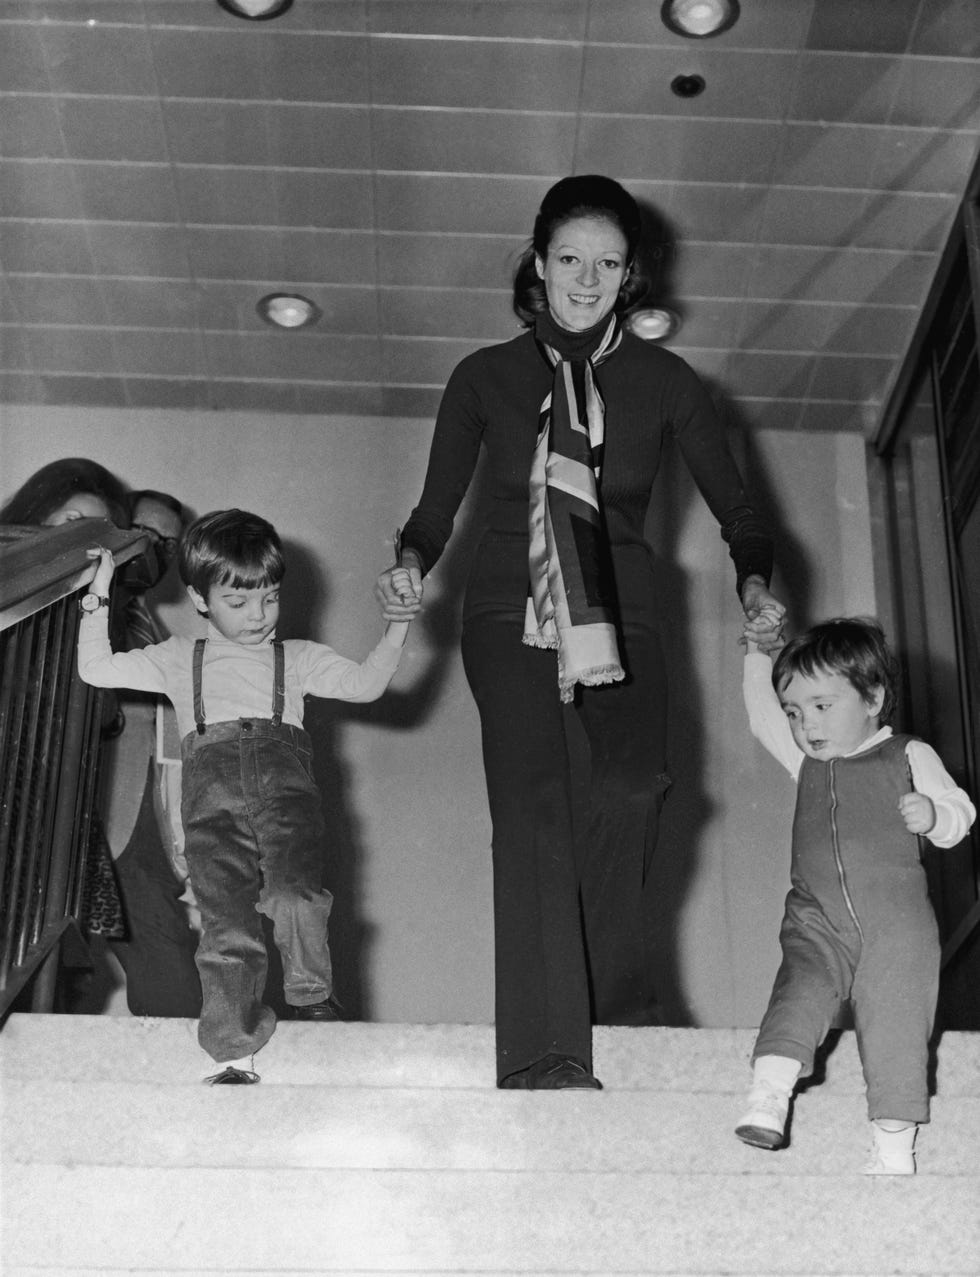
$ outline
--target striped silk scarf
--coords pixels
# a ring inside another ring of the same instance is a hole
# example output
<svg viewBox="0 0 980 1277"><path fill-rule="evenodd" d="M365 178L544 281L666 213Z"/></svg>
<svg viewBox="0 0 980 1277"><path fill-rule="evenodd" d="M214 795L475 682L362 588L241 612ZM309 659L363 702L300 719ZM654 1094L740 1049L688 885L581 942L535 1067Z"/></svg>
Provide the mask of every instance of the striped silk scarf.
<svg viewBox="0 0 980 1277"><path fill-rule="evenodd" d="M559 691L562 702L572 702L576 684L592 686L624 679L616 635L611 563L598 492L604 437L604 407L592 370L617 349L623 333L614 314L591 357L568 359L539 338L537 343L554 369L553 387L542 404L529 484L530 584L523 643L557 650Z"/></svg>

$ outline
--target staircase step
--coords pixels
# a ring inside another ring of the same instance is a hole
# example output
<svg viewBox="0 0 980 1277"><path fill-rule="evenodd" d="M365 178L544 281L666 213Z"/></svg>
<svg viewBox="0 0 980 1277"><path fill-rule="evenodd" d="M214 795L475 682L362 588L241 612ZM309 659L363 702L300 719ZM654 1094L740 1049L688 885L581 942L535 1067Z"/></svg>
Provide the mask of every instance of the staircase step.
<svg viewBox="0 0 980 1277"><path fill-rule="evenodd" d="M115 1017L12 1015L0 1033L0 1118L3 1124L2 1271L10 1277L287 1277L342 1273L347 1277L463 1277L722 1277L977 1277L980 1251L980 1034L947 1033L938 1046L933 1121L918 1135L919 1175L904 1180L860 1175L868 1149L864 1087L853 1033L841 1034L814 1081L796 1097L789 1148L773 1154L743 1146L732 1134L749 1077L752 1031L600 1028L595 1033L596 1069L606 1085L602 1092L527 1093L496 1090L491 1026L283 1023L256 1061L263 1080L256 1088L208 1088L200 1079L213 1068L196 1043L196 1022Z"/></svg>
<svg viewBox="0 0 980 1277"><path fill-rule="evenodd" d="M745 1146L732 1134L739 1112L738 1096L678 1092L526 1093L463 1089L265 1087L219 1088L123 1083L15 1082L4 1086L3 1124L8 1164L44 1163L67 1166L226 1167L231 1149L236 1167L297 1169L652 1172L709 1173L736 1175L855 1175L868 1156L868 1125L863 1097L809 1091L796 1101L789 1148L774 1154ZM919 1177L976 1175L980 1137L980 1098L935 1099L931 1123L918 1133Z"/></svg>
<svg viewBox="0 0 980 1277"><path fill-rule="evenodd" d="M200 1274L239 1269L269 1277L289 1270L310 1273L533 1273L760 1274L773 1271L783 1274L976 1274L980 1242L976 1180L961 1178L876 1179L813 1175L793 1177L652 1172L563 1174L559 1172L392 1172L219 1168L117 1168L25 1165L5 1184L5 1217L37 1219L35 1229L21 1229L5 1243L11 1268L67 1268L75 1277L113 1269Z"/></svg>
<svg viewBox="0 0 980 1277"><path fill-rule="evenodd" d="M319 1024L284 1022L255 1060L264 1085L294 1085L495 1088L493 1028L485 1025L411 1025L364 1023ZM10 1017L0 1033L0 1068L5 1079L56 1077L66 1081L109 1081L129 1077L166 1084L182 1079L195 1084L214 1068L196 1043L196 1021L122 1017L15 1014ZM742 1094L747 1085L754 1034L752 1030L598 1027L594 1034L595 1070L608 1090L677 1090ZM937 1046L937 1094L980 1096L980 1033L946 1033ZM843 1032L814 1079L823 1091L864 1095L864 1085L853 1032Z"/></svg>

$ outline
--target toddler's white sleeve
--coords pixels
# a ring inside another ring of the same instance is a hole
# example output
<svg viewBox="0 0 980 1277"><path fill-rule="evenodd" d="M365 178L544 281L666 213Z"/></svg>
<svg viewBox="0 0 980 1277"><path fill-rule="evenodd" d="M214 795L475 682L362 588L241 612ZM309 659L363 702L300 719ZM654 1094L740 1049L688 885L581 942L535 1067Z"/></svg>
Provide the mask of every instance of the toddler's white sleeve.
<svg viewBox="0 0 980 1277"><path fill-rule="evenodd" d="M796 744L787 718L772 686L772 661L766 653L746 653L743 671L743 697L752 734L792 776L794 780L798 778L804 755Z"/></svg>
<svg viewBox="0 0 980 1277"><path fill-rule="evenodd" d="M957 786L946 770L937 753L925 742L912 739L905 748L915 790L932 799L936 814L935 826L925 837L935 846L944 849L953 847L965 837L976 817L975 807L963 789Z"/></svg>

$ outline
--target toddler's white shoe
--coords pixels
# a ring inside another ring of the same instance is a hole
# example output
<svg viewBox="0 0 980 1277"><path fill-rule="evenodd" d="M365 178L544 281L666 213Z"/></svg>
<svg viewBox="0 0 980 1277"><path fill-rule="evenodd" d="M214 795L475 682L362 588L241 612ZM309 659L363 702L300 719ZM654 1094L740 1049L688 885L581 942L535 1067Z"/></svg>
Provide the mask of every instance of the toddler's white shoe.
<svg viewBox="0 0 980 1277"><path fill-rule="evenodd" d="M746 1110L735 1128L735 1135L744 1142L763 1149L774 1150L783 1147L791 1094L803 1065L792 1058L771 1055L757 1057L753 1067L753 1081L746 1103Z"/></svg>
<svg viewBox="0 0 980 1277"><path fill-rule="evenodd" d="M881 1127L877 1121L871 1123L873 1147L870 1159L863 1169L865 1175L914 1175L916 1171L914 1145L918 1126L913 1123L899 1130L890 1130Z"/></svg>
<svg viewBox="0 0 980 1277"><path fill-rule="evenodd" d="M782 1147L789 1106L790 1094L784 1090L777 1089L767 1082L757 1082L748 1093L746 1110L735 1128L735 1135L744 1142L756 1147L772 1150Z"/></svg>

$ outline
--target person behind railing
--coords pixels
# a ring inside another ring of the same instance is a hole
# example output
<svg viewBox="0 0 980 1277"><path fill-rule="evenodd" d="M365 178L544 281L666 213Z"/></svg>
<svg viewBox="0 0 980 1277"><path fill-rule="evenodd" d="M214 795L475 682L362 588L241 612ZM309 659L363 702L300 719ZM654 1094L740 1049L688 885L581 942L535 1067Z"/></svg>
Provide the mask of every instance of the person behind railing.
<svg viewBox="0 0 980 1277"><path fill-rule="evenodd" d="M152 695L120 690L117 695L121 730L103 746L102 814L126 913L127 936L110 947L125 971L127 1007L136 1016L198 1018L203 1000L195 960L198 939L196 910L187 892L187 873L179 821L174 822L174 788L179 811L180 765L157 761L157 719L160 712L172 714L169 705ZM147 551L123 565L118 577L120 631L113 636L118 650L138 650L167 637L146 603L146 593L161 582L174 560L183 523L181 502L166 494L140 491L128 497L132 528L148 535Z"/></svg>
<svg viewBox="0 0 980 1277"><path fill-rule="evenodd" d="M125 530L131 525L126 487L115 475L98 463L87 458L71 457L50 462L32 473L0 509L0 526L55 527L77 520L93 518L107 520ZM87 937L101 940L122 940L126 933L123 905L101 817L96 811L84 872L80 924ZM115 721L115 702L110 698L106 706L109 722Z"/></svg>
<svg viewBox="0 0 980 1277"><path fill-rule="evenodd" d="M152 705L124 704L111 692L105 700L100 789L84 878L81 925L97 952L103 940L125 973L127 1007L134 1015L197 1017L202 1002L195 961L196 937L179 897L183 888L175 873L157 820L154 788L147 785L155 737ZM86 518L104 519L125 530L132 526L132 510L152 525L158 522L154 504L137 506L121 480L102 465L85 457L57 459L34 472L0 510L0 525L51 527ZM113 613L113 642L123 650L146 643L132 610L146 588L167 569L167 555L158 551L153 528L140 527L152 537L147 553L129 562L120 574L123 605ZM68 1007L86 1005L86 995L75 988L68 994ZM173 536L170 525L163 522L161 539L165 545ZM134 764L140 776L134 780L127 769Z"/></svg>
<svg viewBox="0 0 980 1277"><path fill-rule="evenodd" d="M120 528L130 528L130 517L126 488L118 478L98 463L85 458L65 458L47 464L33 473L0 510L0 524L52 527L83 518L106 518Z"/></svg>
<svg viewBox="0 0 980 1277"><path fill-rule="evenodd" d="M132 528L148 534L160 562L160 577L144 591L132 594L126 606L127 623L131 636L140 640L134 647L162 640L167 634L150 602L185 595L176 570L179 542L184 529L191 520L182 502L169 493L146 489L131 494ZM183 849L183 831L180 819L181 767L179 757L179 739L174 712L166 698L156 698L158 742L158 814L165 846L176 873L185 885L183 900L194 920L193 925L199 932L200 922L189 883Z"/></svg>

